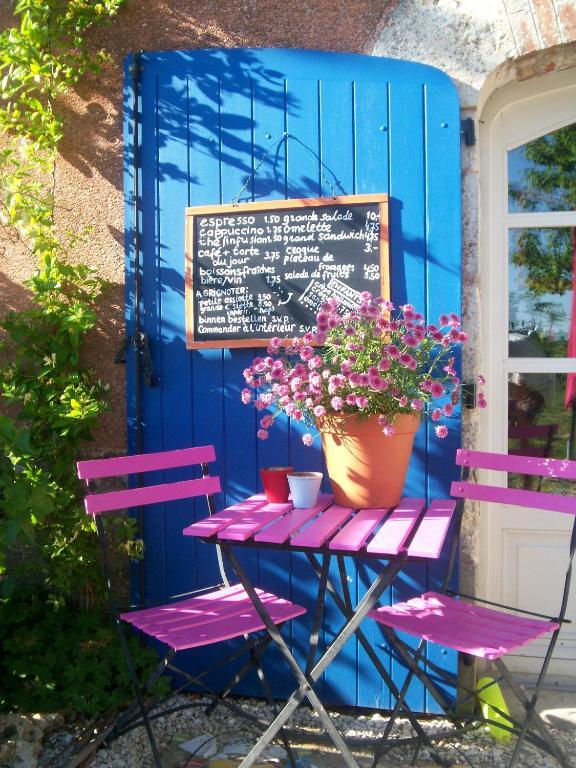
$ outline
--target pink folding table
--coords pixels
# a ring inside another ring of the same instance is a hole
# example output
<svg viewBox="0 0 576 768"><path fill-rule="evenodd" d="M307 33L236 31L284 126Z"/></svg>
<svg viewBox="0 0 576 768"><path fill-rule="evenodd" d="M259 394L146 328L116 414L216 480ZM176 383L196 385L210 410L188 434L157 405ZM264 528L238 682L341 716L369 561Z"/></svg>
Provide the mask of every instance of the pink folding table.
<svg viewBox="0 0 576 768"><path fill-rule="evenodd" d="M439 559L457 503L450 499L433 500L428 506L422 499L406 498L392 509L354 509L334 504L331 495L320 496L317 505L310 509L294 509L291 503L270 505L262 494L258 494L184 529L184 534L219 544L299 684L282 709L238 767L249 768L282 727L304 698L308 699L349 768L358 768L358 764L315 691L314 684L354 633L397 701L400 692L363 633L360 624L398 574L411 562L424 562ZM303 670L290 651L234 552L234 547L248 547L273 550L304 552L318 578L318 589L308 655ZM353 607L346 577L344 557L381 561L382 568L362 599ZM318 640L327 590L344 617L345 623L320 658L316 660ZM421 740L432 749L431 742L406 704L402 708ZM332 557L337 558L340 580L335 586L328 577Z"/></svg>

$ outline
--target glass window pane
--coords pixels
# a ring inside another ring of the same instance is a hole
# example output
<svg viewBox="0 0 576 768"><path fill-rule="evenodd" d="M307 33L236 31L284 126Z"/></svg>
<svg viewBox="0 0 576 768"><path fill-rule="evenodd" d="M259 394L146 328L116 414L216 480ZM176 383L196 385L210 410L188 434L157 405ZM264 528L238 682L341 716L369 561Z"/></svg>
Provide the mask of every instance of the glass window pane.
<svg viewBox="0 0 576 768"><path fill-rule="evenodd" d="M557 130L508 152L508 209L510 213L522 212L571 211L576 209L576 123Z"/></svg>
<svg viewBox="0 0 576 768"><path fill-rule="evenodd" d="M509 357L566 357L571 321L573 285L573 264L576 258L576 227L511 229L509 233Z"/></svg>
<svg viewBox="0 0 576 768"><path fill-rule="evenodd" d="M573 421L575 417L570 406L566 409L565 404L567 385L571 393L576 392L576 387L571 388L576 379L576 374L542 373L516 373L509 374L508 389L508 452L545 458L551 457L565 459L569 454L574 427ZM547 479L542 481L541 490L572 495L576 495L576 484ZM509 486L537 490L539 480L526 476L509 475Z"/></svg>

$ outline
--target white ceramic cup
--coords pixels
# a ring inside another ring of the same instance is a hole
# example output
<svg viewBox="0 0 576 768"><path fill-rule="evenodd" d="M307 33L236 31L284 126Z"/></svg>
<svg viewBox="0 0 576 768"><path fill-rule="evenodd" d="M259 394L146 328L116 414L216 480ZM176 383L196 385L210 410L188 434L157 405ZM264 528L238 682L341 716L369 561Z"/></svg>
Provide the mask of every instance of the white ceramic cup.
<svg viewBox="0 0 576 768"><path fill-rule="evenodd" d="M321 472L292 472L287 475L288 482L291 494L292 502L295 508L310 508L316 505L323 476Z"/></svg>

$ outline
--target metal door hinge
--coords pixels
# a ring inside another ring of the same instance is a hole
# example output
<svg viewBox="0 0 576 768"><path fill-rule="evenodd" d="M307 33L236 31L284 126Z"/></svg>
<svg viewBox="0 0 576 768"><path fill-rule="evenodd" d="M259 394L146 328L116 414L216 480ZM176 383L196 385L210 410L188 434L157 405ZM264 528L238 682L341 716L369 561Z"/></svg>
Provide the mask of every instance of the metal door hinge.
<svg viewBox="0 0 576 768"><path fill-rule="evenodd" d="M463 138L465 146L474 146L476 142L474 120L471 118L466 118L461 120L461 135Z"/></svg>
<svg viewBox="0 0 576 768"><path fill-rule="evenodd" d="M472 382L466 382L468 383L463 383L461 388L462 402L466 409L476 409L477 390L476 383Z"/></svg>
<svg viewBox="0 0 576 768"><path fill-rule="evenodd" d="M130 347L134 348L140 357L140 370L146 386L151 387L157 386L159 382L154 370L150 351L148 337L144 332L138 331L135 338L132 336L127 336L114 358L114 363L120 364L126 363L127 353Z"/></svg>

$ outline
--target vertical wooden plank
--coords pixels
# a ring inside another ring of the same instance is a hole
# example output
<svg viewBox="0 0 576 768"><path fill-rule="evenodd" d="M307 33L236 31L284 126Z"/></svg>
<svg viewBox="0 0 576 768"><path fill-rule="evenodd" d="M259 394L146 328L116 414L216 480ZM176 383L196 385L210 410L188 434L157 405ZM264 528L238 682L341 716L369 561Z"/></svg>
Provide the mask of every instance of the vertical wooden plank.
<svg viewBox="0 0 576 768"><path fill-rule="evenodd" d="M138 184L141 184L141 166L136 167L137 160L135 143L140 141L140 121L141 99L138 95L138 102L135 106L135 89L139 90L139 86L135 82L134 67L137 65L133 54L126 58L124 65L123 126L124 157L123 162L124 208L125 231L124 236L125 258L125 312L126 338L133 338L135 329L135 230L140 227L140 221L135 221L134 194L135 178L138 174ZM126 390L128 447L130 454L136 451L136 405L135 401L136 391L134 378L135 372L135 359L132 351L127 351L126 360ZM135 127L135 118L138 123Z"/></svg>
<svg viewBox="0 0 576 768"><path fill-rule="evenodd" d="M213 51L211 57L196 56L193 65L186 70L188 74L188 132L187 139L188 161L188 205L222 203L221 176L222 149L221 142L221 113L219 77L213 70L217 64L211 59L218 53ZM225 488L223 377L223 350L217 349L188 351L192 368L192 382L188 394L192 407L192 444L214 444L216 453L215 472L220 475ZM204 586L217 583L220 578L215 548L197 541L194 553L194 586ZM214 663L222 652L222 647L214 646L198 650L191 659L196 671ZM194 511L194 520L205 516L205 506L197 502ZM217 504L219 510L226 505L224 493L218 495Z"/></svg>
<svg viewBox="0 0 576 768"><path fill-rule="evenodd" d="M227 506L255 492L257 485L256 456L256 414L254 410L246 407L240 402L240 394L243 384L243 370L249 366L257 351L249 348L235 349L223 349L222 385L223 401L223 448L222 459L225 470L225 496ZM253 180L252 175L254 167L253 147L252 78L246 78L235 84L231 78L221 86L221 178L223 202L231 203L246 184L241 200L253 199ZM237 555L252 582L258 584L259 550L237 550ZM256 678L254 674L237 689L244 693L262 694Z"/></svg>
<svg viewBox="0 0 576 768"><path fill-rule="evenodd" d="M158 244L158 209L157 190L158 168L158 92L157 73L153 62L143 55L141 76L142 114L141 146L139 153L142 179L141 192L141 298L140 305L141 327L148 337L151 359L157 373L161 376L162 347L161 342L161 320L159 308L159 281L160 259ZM169 544L165 535L165 514L162 508L144 508L144 538L146 545L145 570L145 601L161 601L166 598L169 588L166 582L166 554ZM163 450L162 402L162 387L149 387L141 376L140 386L142 419L142 452Z"/></svg>
<svg viewBox="0 0 576 768"><path fill-rule="evenodd" d="M195 205L221 202L220 167L220 110L218 80L214 81L210 90L203 86L201 75L187 74L188 105L186 145L187 149L188 205ZM191 382L187 396L191 405L192 444L214 444L217 459L213 469L213 473L221 473L223 468L223 414L221 389L222 367L222 350L187 351L191 367ZM219 577L215 555L203 544L196 541L194 551L194 585L216 583ZM194 520L205 515L205 506L197 502L194 511ZM219 500L219 507L224 506L224 500L222 496Z"/></svg>
<svg viewBox="0 0 576 768"><path fill-rule="evenodd" d="M355 190L356 194L375 193L387 193L389 189L389 173L390 169L388 140L389 132L388 99L388 82L385 80L373 82L360 80L354 82L354 135L356 163L355 168Z"/></svg>
<svg viewBox="0 0 576 768"><path fill-rule="evenodd" d="M307 197L319 197L321 193L320 176L319 111L319 87L315 74L311 71L309 79L301 79L298 73L290 72L286 82L286 127L287 135L286 178L288 198ZM313 619L314 597L313 574L304 554L295 552L291 557L291 590L292 600L308 608L308 613L297 622L292 622L291 633L294 654L300 663L304 663L308 652L311 623ZM289 463L297 470L323 471L319 436L315 436L313 447L305 447L302 442L303 428L291 423L288 427Z"/></svg>
<svg viewBox="0 0 576 768"><path fill-rule="evenodd" d="M135 334L136 316L135 288L136 284L136 232L140 233L140 221L137 217L135 205L137 192L136 186L141 187L141 170L138 154L141 130L141 114L140 75L136 76L137 57L132 54L124 61L123 124L124 157L123 164L125 234L124 238L125 252L125 286L124 290L125 304L126 370L127 449L129 453L135 453L138 447L137 432L137 409L136 405L137 387L135 379L136 375L136 360L133 345L128 345L128 339L133 339ZM132 599L137 603L144 601L144 596L141 592L140 571L145 567L145 563L132 561L130 565L130 578ZM136 518L137 513L134 509L132 516Z"/></svg>
<svg viewBox="0 0 576 768"><path fill-rule="evenodd" d="M253 135L255 172L253 183L253 197L255 201L282 199L286 197L286 95L284 78L265 80L255 76L253 91ZM259 469L266 466L288 466L290 461L288 430L288 421L286 417L278 417L266 441L256 440L256 484L253 489L261 489ZM262 551L259 558L258 582L282 597L291 597L291 579L292 569L291 558L289 553ZM275 689L280 696L288 696L294 688L293 677L274 648L267 662L267 669L274 669ZM290 622L283 631L284 637L292 643L291 633L294 622ZM238 403L242 383L241 379L233 389L235 399ZM249 436L253 438L258 425L255 423ZM256 420L262 417L263 411Z"/></svg>
<svg viewBox="0 0 576 768"><path fill-rule="evenodd" d="M389 148L388 83L384 81L371 82L358 79L354 84L354 131L355 153L355 192L359 193L389 192ZM358 643L357 652L357 690L356 697L358 706L389 708L394 705L389 690L384 684L362 646ZM369 561L358 565L356 576L356 590L358 599L362 598L377 576L382 567ZM382 633L374 621L367 619L361 627L373 648L377 648L382 642ZM382 654L381 660L387 671L391 673L391 662L389 654ZM381 599L382 603L390 603L390 590L386 590ZM373 293L378 294L376 284Z"/></svg>
<svg viewBox="0 0 576 768"><path fill-rule="evenodd" d="M158 200L159 296L161 365L162 433L162 446L164 450L182 448L192 445L192 399L191 356L183 346L184 295L182 273L184 246L183 212L188 203L188 106L189 102L186 73L175 73L162 69L158 75ZM167 504L165 515L165 532L168 555L166 559L166 580L170 587L170 594L184 594L194 587L194 543L182 535L182 529L193 521L193 501ZM173 470L169 476L176 481L192 477L190 469ZM206 503L200 505L206 514Z"/></svg>
<svg viewBox="0 0 576 768"><path fill-rule="evenodd" d="M461 232L459 109L457 97L450 81L438 73L433 81L425 85L426 156L427 265L428 312L433 323L441 313L461 312ZM427 481L429 498L448 496L451 481L457 478L458 472L454 459L460 440L461 413L459 405L457 412L448 422L449 436L442 440L435 437L433 423L427 424L429 451L429 461L427 469ZM430 643L426 652L431 661L444 667L457 668L457 653ZM438 562L427 568L427 588L433 590L440 586L447 564L447 549ZM426 693L426 712L439 711L438 706L432 697ZM446 697L455 697L455 691L448 687L445 691ZM456 368L460 370L460 359Z"/></svg>
<svg viewBox="0 0 576 768"><path fill-rule="evenodd" d="M420 311L426 313L426 266L425 190L423 98L421 77L394 77L390 87L390 112L389 116L391 180L390 184L391 206L391 242L392 264L391 273L392 299L396 306L411 302ZM406 496L421 496L426 470L427 450L426 431L422 426L415 441L405 492ZM391 598L394 602L405 599L417 593L425 583L425 566L413 565L399 576L393 585ZM410 685L407 699L410 706L421 712L424 704L424 688L416 679ZM401 687L405 674L405 668L392 658L392 676L397 686ZM415 645L415 639L405 636L406 642Z"/></svg>
<svg viewBox="0 0 576 768"><path fill-rule="evenodd" d="M323 164L322 185L322 196L337 194L352 194L356 192L355 185L354 86L353 80L344 78L340 80L323 80L320 84L320 113L321 159ZM339 654L335 663L324 672L324 680L329 701L341 704L351 701L357 705L357 641L355 635L346 644ZM323 630L326 644L331 642L336 632L344 623L339 611L329 598L325 607ZM355 562L347 560L345 564L348 583L353 603L357 598L357 579ZM337 562L333 561L329 576L336 585L340 578Z"/></svg>

